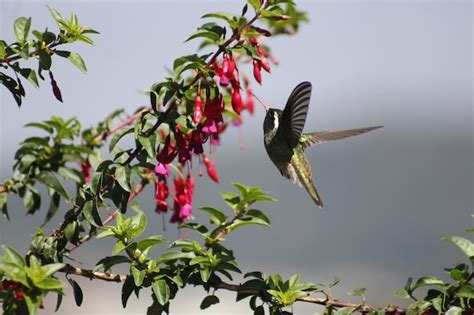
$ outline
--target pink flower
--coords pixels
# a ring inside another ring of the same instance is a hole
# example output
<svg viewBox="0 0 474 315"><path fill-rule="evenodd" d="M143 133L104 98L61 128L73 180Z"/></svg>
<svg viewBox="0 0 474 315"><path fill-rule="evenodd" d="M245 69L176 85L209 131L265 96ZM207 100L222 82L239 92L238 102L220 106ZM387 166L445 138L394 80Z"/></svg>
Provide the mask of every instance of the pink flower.
<svg viewBox="0 0 474 315"><path fill-rule="evenodd" d="M80 164L81 171L84 177L86 183L89 183L91 179L91 175L90 172L91 166L88 160L86 160L86 162Z"/></svg>
<svg viewBox="0 0 474 315"><path fill-rule="evenodd" d="M212 161L211 161L204 155L203 154L204 161L207 171L209 177L217 183L219 183L219 177L214 165Z"/></svg>
<svg viewBox="0 0 474 315"><path fill-rule="evenodd" d="M173 207L174 211L172 216L170 220L171 223L181 223L186 221L192 214L192 204L194 185L194 179L191 175L185 178L181 177L174 179L175 189L174 205Z"/></svg>
<svg viewBox="0 0 474 315"><path fill-rule="evenodd" d="M169 174L169 169L168 165L160 163L157 163L154 169L155 174L160 177L167 177Z"/></svg>

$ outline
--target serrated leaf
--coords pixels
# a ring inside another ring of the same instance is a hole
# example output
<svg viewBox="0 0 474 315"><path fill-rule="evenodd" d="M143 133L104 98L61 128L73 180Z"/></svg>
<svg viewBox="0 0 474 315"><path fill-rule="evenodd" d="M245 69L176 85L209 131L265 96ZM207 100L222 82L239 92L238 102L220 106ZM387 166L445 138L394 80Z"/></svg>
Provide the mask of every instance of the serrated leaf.
<svg viewBox="0 0 474 315"><path fill-rule="evenodd" d="M159 304L163 306L167 304L169 300L170 296L170 290L168 285L166 281L161 279L154 281L152 285L152 289Z"/></svg>
<svg viewBox="0 0 474 315"><path fill-rule="evenodd" d="M209 295L205 297L201 303L200 307L202 310L206 309L215 304L217 304L220 302L217 296L213 295Z"/></svg>

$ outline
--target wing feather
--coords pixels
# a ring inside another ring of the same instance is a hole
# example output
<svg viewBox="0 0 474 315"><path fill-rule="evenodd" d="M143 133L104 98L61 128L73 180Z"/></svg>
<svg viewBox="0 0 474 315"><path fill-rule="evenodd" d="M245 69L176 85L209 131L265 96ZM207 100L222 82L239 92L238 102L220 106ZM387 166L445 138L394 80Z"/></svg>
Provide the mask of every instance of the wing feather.
<svg viewBox="0 0 474 315"><path fill-rule="evenodd" d="M300 142L304 149L322 143L330 141L337 140L365 133L383 127L381 126L377 126L373 127L370 127L354 129L343 130L333 131L324 131L305 134L301 135Z"/></svg>
<svg viewBox="0 0 474 315"><path fill-rule="evenodd" d="M286 138L287 142L292 149L299 144L300 137L304 128L311 96L312 86L310 82L302 82L295 87L288 100L282 114L280 127Z"/></svg>

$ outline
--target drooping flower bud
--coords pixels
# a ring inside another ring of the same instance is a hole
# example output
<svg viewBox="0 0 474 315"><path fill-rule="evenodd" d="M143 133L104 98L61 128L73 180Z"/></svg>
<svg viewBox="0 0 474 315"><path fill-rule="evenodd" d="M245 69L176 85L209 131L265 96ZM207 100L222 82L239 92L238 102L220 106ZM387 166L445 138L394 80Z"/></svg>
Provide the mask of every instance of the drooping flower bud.
<svg viewBox="0 0 474 315"><path fill-rule="evenodd" d="M256 81L260 84L262 83L261 69L261 65L257 60L253 60L253 74Z"/></svg>
<svg viewBox="0 0 474 315"><path fill-rule="evenodd" d="M232 93L232 106L235 112L240 115L241 112L243 107L243 104L240 92L239 90L234 89Z"/></svg>
<svg viewBox="0 0 474 315"><path fill-rule="evenodd" d="M204 163L207 170L208 176L217 183L221 182L220 181L218 175L218 174L213 163L205 156L204 157Z"/></svg>
<svg viewBox="0 0 474 315"><path fill-rule="evenodd" d="M61 91L60 90L58 86L56 81L55 80L52 72L50 71L49 70L49 75L51 82L53 93L55 97L58 101L63 102L62 97Z"/></svg>
<svg viewBox="0 0 474 315"><path fill-rule="evenodd" d="M200 122L203 115L203 102L199 93L196 97L194 107L194 111L193 120L196 125ZM199 89L198 92L200 92Z"/></svg>
<svg viewBox="0 0 474 315"><path fill-rule="evenodd" d="M259 45L258 47L257 45L257 52L261 59L260 62L262 68L269 73L271 72L270 64L269 63L266 57L264 52Z"/></svg>

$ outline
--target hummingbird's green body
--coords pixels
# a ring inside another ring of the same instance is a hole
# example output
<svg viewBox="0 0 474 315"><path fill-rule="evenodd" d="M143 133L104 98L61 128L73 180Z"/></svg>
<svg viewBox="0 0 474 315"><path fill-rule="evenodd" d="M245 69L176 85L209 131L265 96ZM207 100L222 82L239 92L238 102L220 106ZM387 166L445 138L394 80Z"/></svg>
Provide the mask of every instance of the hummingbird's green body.
<svg viewBox="0 0 474 315"><path fill-rule="evenodd" d="M292 92L283 111L270 108L267 112L264 122L264 141L266 150L271 160L279 170L281 174L289 179L294 183L304 187L308 192L313 200L319 207L323 207L321 199L314 185L311 168L309 163L304 154L305 149L314 145L324 142L348 137L367 132L374 129L380 128L381 126L347 130L315 132L307 134L302 133L306 119L311 93L311 83L307 82L301 82Z"/></svg>

